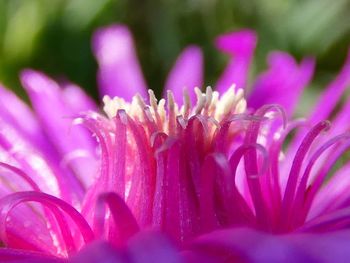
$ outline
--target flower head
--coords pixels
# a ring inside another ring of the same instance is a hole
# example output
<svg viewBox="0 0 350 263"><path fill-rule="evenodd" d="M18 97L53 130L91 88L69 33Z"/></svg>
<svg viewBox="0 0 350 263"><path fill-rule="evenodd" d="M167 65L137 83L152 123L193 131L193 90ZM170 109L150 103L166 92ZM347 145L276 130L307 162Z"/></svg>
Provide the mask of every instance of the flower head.
<svg viewBox="0 0 350 263"><path fill-rule="evenodd" d="M59 84L40 73L32 70L25 70L21 76L22 83L29 95L35 114L10 92L2 88L0 99L0 151L2 174L0 189L0 237L6 248L0 250L1 260L40 260L44 262L65 262L67 256L71 262L96 262L107 260L126 262L174 261L199 262L246 261L250 262L279 261L291 256L299 261L330 262L328 253L333 248L340 252L336 259L343 259L348 256L349 195L348 162L335 170L350 144L350 136L346 120L349 113L348 103L334 115L334 109L350 80L350 58L348 58L342 71L323 93L310 116L304 120L291 120L304 86L311 80L314 66L314 59L306 58L299 64L288 54L276 52L269 56L269 69L258 77L251 95L242 89L247 86L247 75L256 43L255 33L249 30L219 36L216 46L231 57L228 66L218 81L215 92L209 87L204 91L194 86L202 87L202 53L195 45L185 49L176 62L165 85L166 92L163 99L157 100L152 90L147 90L137 59L131 34L126 27L116 25L98 30L93 40L93 49L99 64L99 77L104 113L100 113L95 105L78 86L70 84ZM317 251L326 245L325 251Z"/></svg>

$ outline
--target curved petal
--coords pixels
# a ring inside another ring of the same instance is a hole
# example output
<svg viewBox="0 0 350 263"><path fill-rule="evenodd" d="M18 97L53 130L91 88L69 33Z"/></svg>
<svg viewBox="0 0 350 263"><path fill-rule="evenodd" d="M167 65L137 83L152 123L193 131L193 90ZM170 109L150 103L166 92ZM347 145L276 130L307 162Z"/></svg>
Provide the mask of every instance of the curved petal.
<svg viewBox="0 0 350 263"><path fill-rule="evenodd" d="M112 97L117 96L121 97L130 102L132 98L137 92L142 96L146 97L147 86L143 77L141 69L138 62L133 40L132 36L127 27L120 25L113 25L99 29L93 36L93 51L97 59L99 65L98 82L101 96L108 95Z"/></svg>
<svg viewBox="0 0 350 263"><path fill-rule="evenodd" d="M319 193L315 197L315 199L312 205L308 215L308 219L312 219L316 217L331 211L342 208L349 203L350 199L348 190L350 187L349 175L350 163L348 163L338 170L327 183L321 189Z"/></svg>
<svg viewBox="0 0 350 263"><path fill-rule="evenodd" d="M313 125L322 120L327 119L333 117L330 116L332 112L336 107L346 89L350 84L350 48L348 54L343 67L341 71L333 81L326 87L317 100L316 105L312 108L308 117L308 120L312 126ZM333 136L337 131L343 132L346 127L348 122L346 116L347 115L344 110L347 110L348 105L344 105L344 108L336 115L335 122L335 126L332 132ZM288 151L286 155L289 156L293 155L298 145L302 139L303 135L305 135L305 130L301 130L295 136L290 144Z"/></svg>
<svg viewBox="0 0 350 263"><path fill-rule="evenodd" d="M123 244L132 236L139 231L139 227L133 215L128 207L122 198L115 193L111 192L103 194L99 196L96 206L95 213L95 224L97 227L94 231L103 235L104 229L104 221L108 218L110 222L113 218L114 223L114 227L109 227L108 239L114 244L117 245ZM104 208L105 204L109 205L110 213L112 218L109 217Z"/></svg>
<svg viewBox="0 0 350 263"><path fill-rule="evenodd" d="M228 65L216 84L216 90L222 93L225 91L235 83L237 88L246 88L247 82L248 77L249 67L251 63L254 51L256 46L257 38L255 32L247 29L236 32L234 32L219 36L215 42L217 48L221 51L230 54L230 60Z"/></svg>
<svg viewBox="0 0 350 263"><path fill-rule="evenodd" d="M180 106L183 102L183 92L184 88L187 88L191 99L192 105L194 105L196 100L196 96L194 90L195 87L201 87L203 83L203 56L202 52L200 48L196 46L189 46L180 54L168 76L165 86L165 88L163 96L166 97L165 91L170 90L173 92L176 103Z"/></svg>
<svg viewBox="0 0 350 263"><path fill-rule="evenodd" d="M56 250L56 255L69 255L77 249L76 245L79 244L79 248L85 243L90 243L94 238L94 234L88 224L79 212L67 203L53 196L39 192L31 191L19 192L8 195L0 200L0 233L1 239L6 245L19 248L24 246L29 250L33 249L40 251L44 251L48 253L52 249ZM34 217L24 213L17 214L10 218L10 212L17 206L27 202L38 202L51 211L59 227L58 229L54 228L51 219L46 216L43 220L46 224L47 231L38 231L38 222L40 218L37 213ZM65 215L71 219L69 222L74 224L80 232L84 243L81 243L80 235L72 237L71 226L68 226ZM58 232L61 232L64 244L59 241L60 236ZM47 241L52 238L52 245ZM17 220L22 223L11 223ZM21 221L22 217L26 219ZM46 248L48 245L51 249ZM28 227L24 227L27 223ZM24 229L22 225L23 221Z"/></svg>

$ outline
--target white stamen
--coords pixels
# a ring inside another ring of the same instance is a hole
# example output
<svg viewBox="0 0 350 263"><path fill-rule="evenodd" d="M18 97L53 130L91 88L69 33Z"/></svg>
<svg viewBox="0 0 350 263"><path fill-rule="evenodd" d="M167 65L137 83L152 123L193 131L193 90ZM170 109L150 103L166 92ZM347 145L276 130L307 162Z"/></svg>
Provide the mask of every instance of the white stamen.
<svg viewBox="0 0 350 263"><path fill-rule="evenodd" d="M150 106L152 107L155 112L157 109L157 100L153 91L154 90L149 89L148 91L149 97Z"/></svg>
<svg viewBox="0 0 350 263"><path fill-rule="evenodd" d="M174 111L175 107L175 103L176 104L174 99L174 95L173 95L172 91L168 90L167 92L168 108L169 111Z"/></svg>
<svg viewBox="0 0 350 263"><path fill-rule="evenodd" d="M212 96L213 92L211 87L209 85L206 89L206 106L204 107L209 108L212 100Z"/></svg>
<svg viewBox="0 0 350 263"><path fill-rule="evenodd" d="M196 113L194 114L199 114L202 110L204 108L205 104L206 101L205 96L198 87L195 87L194 91L195 91L197 98L197 102L194 112Z"/></svg>
<svg viewBox="0 0 350 263"><path fill-rule="evenodd" d="M196 114L201 114L213 119L219 123L230 114L244 113L246 110L247 104L244 98L244 92L241 88L236 90L236 86L232 85L221 97L217 91L213 91L209 85L204 94L197 86L194 90L197 98L197 101L194 107L191 106L191 101L187 89L183 89L183 104L180 110L178 104L175 102L174 95L171 91L167 91L167 104L168 112L165 110L166 100L164 99L157 100L153 91L148 89L149 99L149 105L146 104L142 97L138 94L134 96L131 102L126 102L121 98L115 97L112 99L108 96L103 97L104 106L104 110L109 118L113 118L119 109L124 109L126 113L141 121L145 121L145 117L149 120L155 120L159 128L166 130L169 125L169 116L180 116L186 120Z"/></svg>
<svg viewBox="0 0 350 263"><path fill-rule="evenodd" d="M183 115L183 116L187 118L189 114L190 108L191 110L191 102L190 97L188 91L188 89L186 88L184 88L183 93L183 103L184 103L181 109L182 109L181 111Z"/></svg>
<svg viewBox="0 0 350 263"><path fill-rule="evenodd" d="M147 106L146 105L143 99L139 93L138 92L135 96L138 103L141 109L143 109Z"/></svg>

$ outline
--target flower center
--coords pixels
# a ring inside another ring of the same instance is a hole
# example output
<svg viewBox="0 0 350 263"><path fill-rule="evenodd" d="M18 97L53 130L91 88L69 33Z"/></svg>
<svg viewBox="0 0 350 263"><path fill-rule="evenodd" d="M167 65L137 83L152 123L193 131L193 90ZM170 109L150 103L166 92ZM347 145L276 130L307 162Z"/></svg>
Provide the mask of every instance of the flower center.
<svg viewBox="0 0 350 263"><path fill-rule="evenodd" d="M204 93L198 88L195 88L196 97L196 105L191 105L190 98L186 89L184 89L183 96L183 105L178 105L175 101L172 91L167 91L167 100L163 98L158 101L157 100L152 90L148 90L149 98L148 105L145 101L138 93L133 97L131 102L126 102L123 98L117 97L111 98L108 96L104 96L103 100L104 104L103 108L108 117L111 119L116 116L118 110L125 110L129 116L142 122L155 121L159 131L165 132L168 134L174 133L174 123L176 119L181 122L187 120L193 116L200 114L209 118L218 123L224 120L233 114L240 114L245 112L247 104L244 98L244 93L242 89L236 89L234 84L220 97L218 91L213 91L211 87L207 87Z"/></svg>

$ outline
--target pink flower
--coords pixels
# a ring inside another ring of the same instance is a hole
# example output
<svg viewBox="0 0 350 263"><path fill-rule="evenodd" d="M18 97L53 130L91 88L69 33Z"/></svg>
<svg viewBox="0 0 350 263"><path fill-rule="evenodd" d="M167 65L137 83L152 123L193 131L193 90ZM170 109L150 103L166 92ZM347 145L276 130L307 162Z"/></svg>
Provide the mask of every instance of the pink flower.
<svg viewBox="0 0 350 263"><path fill-rule="evenodd" d="M290 260L301 262L339 262L348 259L350 242L348 226L350 222L348 163L338 164L350 145L347 118L350 110L348 102L340 109L335 108L350 82L350 56L346 61L342 71L321 95L316 106L306 120L293 120L292 116L303 89L311 80L314 67L313 59L307 58L298 63L286 53L274 52L268 57L269 69L258 77L254 84L252 93L243 90L247 85L247 75L256 44L256 34L249 29L220 36L215 43L218 49L230 55L230 60L214 91L209 87L203 92L199 89L203 84L203 60L200 48L193 46L185 49L176 62L166 82L164 98L158 101L147 87L137 60L131 34L125 26L115 25L100 29L94 36L93 49L99 64L99 83L104 104L104 113L99 113L96 106L79 87L72 84L59 84L38 72L26 69L20 76L31 100L34 112L10 92L1 87L0 106L0 151L2 174L0 188L0 237L5 247L0 252L1 262L171 262L278 262Z"/></svg>

